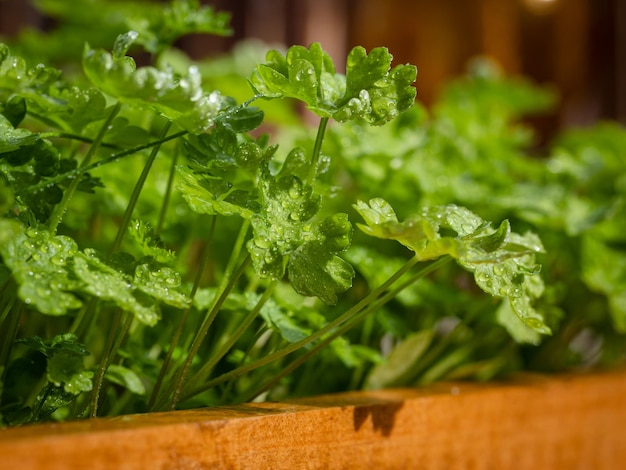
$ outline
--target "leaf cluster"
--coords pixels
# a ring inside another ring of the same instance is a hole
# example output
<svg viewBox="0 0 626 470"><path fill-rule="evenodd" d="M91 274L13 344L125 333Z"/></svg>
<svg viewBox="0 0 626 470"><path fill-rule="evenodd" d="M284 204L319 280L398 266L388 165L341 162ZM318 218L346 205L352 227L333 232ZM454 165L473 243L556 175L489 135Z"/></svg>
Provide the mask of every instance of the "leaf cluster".
<svg viewBox="0 0 626 470"><path fill-rule="evenodd" d="M266 64L258 65L251 78L251 83L256 92L266 98L295 98L305 103L309 109L321 117L332 118L339 122L361 118L374 125L381 125L393 119L413 105L417 93L412 85L416 78L417 70L413 65L399 65L391 69L392 56L386 48L375 48L368 54L363 47L354 47L347 56L345 76L337 73L331 59L318 43L313 43L307 48L300 46L291 47L284 56L279 51L273 50L267 53Z"/></svg>
<svg viewBox="0 0 626 470"><path fill-rule="evenodd" d="M40 8L59 20L59 41L49 47L75 45L70 17L95 25L91 4L102 5L103 30L75 48L83 53L63 70L38 64L36 53L24 56L0 44L0 417L7 424L241 402L260 397L274 399L362 387L373 388L464 378L485 380L517 370L615 363L623 358L625 270L624 253L624 129L608 124L560 135L541 159L532 152L533 133L521 117L549 108L556 94L523 80L505 77L490 62L474 62L467 76L451 83L430 112L415 103L415 66L393 64L388 49L355 47L347 56L344 75L318 43L272 51L236 80L226 79L250 64L249 50L238 48L232 57L197 64L171 47L180 36L195 32L229 34L227 16L192 0L166 2L67 2L40 0ZM299 101L320 118L318 129L293 125L295 113L267 121L260 100L278 101ZM136 58L138 49L150 54L149 65Z"/></svg>

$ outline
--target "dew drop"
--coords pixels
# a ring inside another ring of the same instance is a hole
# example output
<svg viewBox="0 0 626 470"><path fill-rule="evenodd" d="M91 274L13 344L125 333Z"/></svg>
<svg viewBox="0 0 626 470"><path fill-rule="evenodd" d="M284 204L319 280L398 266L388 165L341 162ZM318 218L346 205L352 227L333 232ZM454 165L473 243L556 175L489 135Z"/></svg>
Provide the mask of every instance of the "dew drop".
<svg viewBox="0 0 626 470"><path fill-rule="evenodd" d="M262 249L266 249L270 248L271 244L270 240L266 237L255 237L254 240L254 244L258 247Z"/></svg>
<svg viewBox="0 0 626 470"><path fill-rule="evenodd" d="M543 327L543 323L539 320L534 318L529 318L525 319L525 324L530 327L534 329L539 329Z"/></svg>
<svg viewBox="0 0 626 470"><path fill-rule="evenodd" d="M175 286L179 284L179 279L173 276L169 276L164 279L164 280L166 284L171 286Z"/></svg>
<svg viewBox="0 0 626 470"><path fill-rule="evenodd" d="M294 183L289 189L288 194L291 199L297 199L300 197L302 192L301 185L294 181Z"/></svg>

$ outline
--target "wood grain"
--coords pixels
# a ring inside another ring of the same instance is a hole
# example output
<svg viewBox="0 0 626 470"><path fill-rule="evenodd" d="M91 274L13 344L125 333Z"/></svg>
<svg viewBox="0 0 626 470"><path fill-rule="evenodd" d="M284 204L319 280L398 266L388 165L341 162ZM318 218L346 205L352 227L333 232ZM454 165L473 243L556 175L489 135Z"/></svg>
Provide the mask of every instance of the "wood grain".
<svg viewBox="0 0 626 470"><path fill-rule="evenodd" d="M511 382L494 384L440 384L424 389L407 389L339 394L277 404L249 404L236 407L138 415L0 430L0 469L34 469L313 469L384 468L425 469L626 469L626 371L582 375L553 377L523 376Z"/></svg>

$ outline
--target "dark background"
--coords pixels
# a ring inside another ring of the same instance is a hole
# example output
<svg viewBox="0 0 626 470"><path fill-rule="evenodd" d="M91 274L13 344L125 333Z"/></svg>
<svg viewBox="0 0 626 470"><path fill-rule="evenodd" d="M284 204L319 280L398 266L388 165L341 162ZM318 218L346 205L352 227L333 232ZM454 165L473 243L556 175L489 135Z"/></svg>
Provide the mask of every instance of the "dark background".
<svg viewBox="0 0 626 470"><path fill-rule="evenodd" d="M182 47L196 59L226 51L239 39L250 37L288 45L320 41L341 69L347 51L356 44L369 48L384 45L394 54L395 63L414 63L419 69L417 85L420 100L428 105L434 100L442 84L463 72L469 59L478 55L488 55L496 59L507 73L527 76L540 83L553 85L561 91L561 107L539 125L547 129L592 123L602 119L616 119L626 124L626 0L234 0L219 0L201 2L232 13L233 37L190 36L181 42ZM12 36L26 24L45 29L51 22L39 17L28 0L0 0L0 36Z"/></svg>

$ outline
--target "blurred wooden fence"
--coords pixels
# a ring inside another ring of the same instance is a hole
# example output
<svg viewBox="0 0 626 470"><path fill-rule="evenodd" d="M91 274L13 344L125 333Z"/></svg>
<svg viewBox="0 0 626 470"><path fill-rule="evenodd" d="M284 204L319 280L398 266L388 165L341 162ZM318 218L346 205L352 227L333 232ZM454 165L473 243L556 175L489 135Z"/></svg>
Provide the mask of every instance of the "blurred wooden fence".
<svg viewBox="0 0 626 470"><path fill-rule="evenodd" d="M414 62L419 68L418 82L419 98L427 104L433 101L442 83L463 72L468 60L477 55L491 55L510 73L527 75L540 82L554 84L562 93L562 106L552 118L552 125L586 124L602 118L619 119L626 124L626 0L436 0L224 0L202 2L232 12L235 37L226 39L193 36L182 44L195 58L209 51L228 50L234 42L245 37L253 37L274 43L293 44L307 44L317 40L341 65L348 49L357 44L370 48L381 45L388 46L398 63ZM29 0L0 0L0 34L15 34L23 24L40 25L46 23L36 15Z"/></svg>

